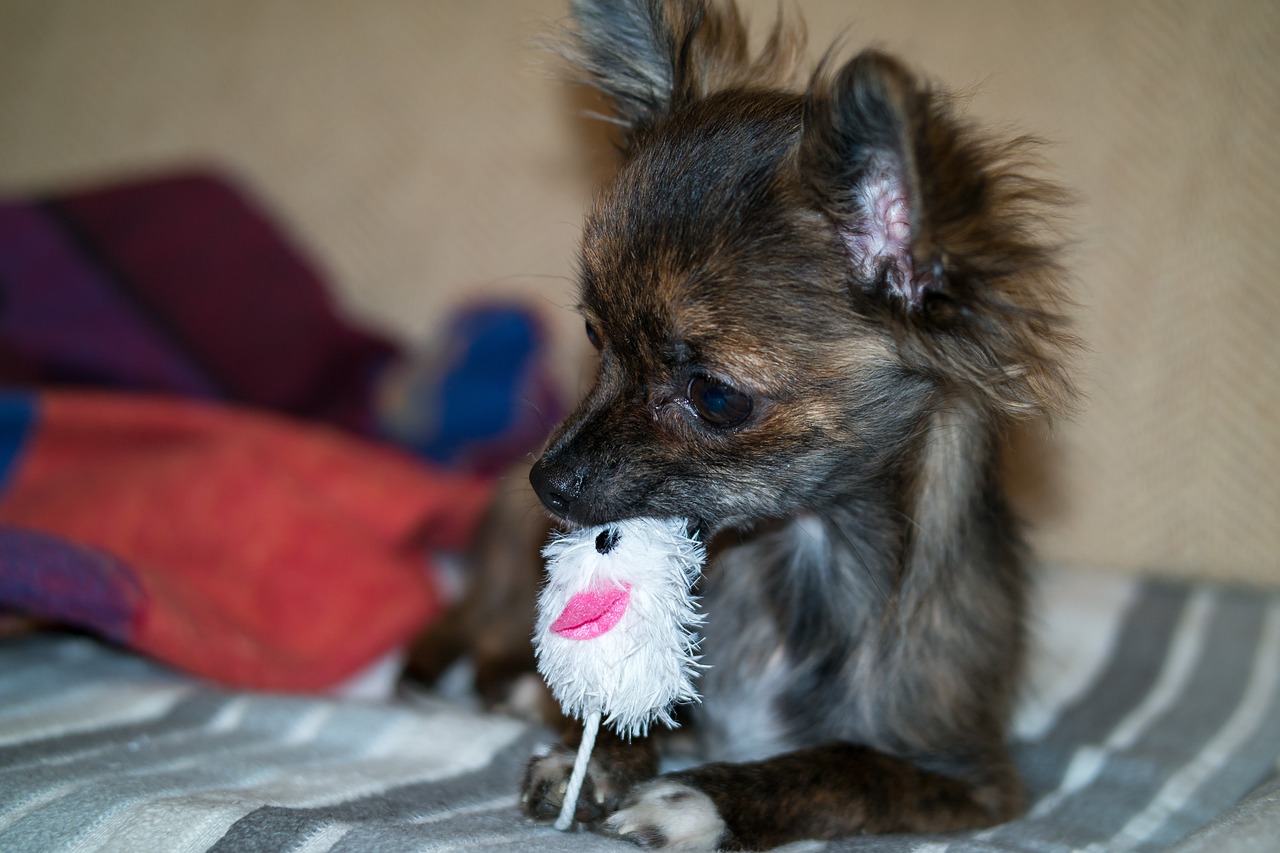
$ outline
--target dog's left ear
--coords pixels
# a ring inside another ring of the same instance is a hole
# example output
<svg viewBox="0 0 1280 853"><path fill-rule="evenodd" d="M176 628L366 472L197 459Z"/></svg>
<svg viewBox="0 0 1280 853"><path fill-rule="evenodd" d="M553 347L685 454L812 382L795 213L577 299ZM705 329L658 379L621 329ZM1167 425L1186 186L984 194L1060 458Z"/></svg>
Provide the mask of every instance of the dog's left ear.
<svg viewBox="0 0 1280 853"><path fill-rule="evenodd" d="M868 51L855 57L835 74L818 73L807 96L804 133L799 154L800 176L837 226L847 248L857 283L870 294L881 294L911 313L923 313L932 297L944 295L947 285L941 254L935 243L918 162L930 141L931 97L908 70L891 57Z"/></svg>
<svg viewBox="0 0 1280 853"><path fill-rule="evenodd" d="M821 69L806 92L804 122L795 165L803 194L832 220L848 253L851 291L891 316L904 352L932 375L949 375L1010 413L1064 409L1073 395L1063 366L1075 345L1060 312L1065 303L1057 218L1069 197L1053 183L1037 176L1034 139L1000 141L984 137L956 117L947 98L931 90L896 60L873 51L858 55L833 74Z"/></svg>

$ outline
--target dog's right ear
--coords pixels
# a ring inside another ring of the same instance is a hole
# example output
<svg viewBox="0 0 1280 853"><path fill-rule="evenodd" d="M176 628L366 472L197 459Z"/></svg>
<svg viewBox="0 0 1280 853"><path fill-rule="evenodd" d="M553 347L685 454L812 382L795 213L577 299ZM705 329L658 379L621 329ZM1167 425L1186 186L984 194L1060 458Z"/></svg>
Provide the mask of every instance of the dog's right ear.
<svg viewBox="0 0 1280 853"><path fill-rule="evenodd" d="M628 131L627 144L636 134L682 104L729 87L783 82L795 73L804 50L804 28L780 18L760 55L750 55L746 25L733 2L708 3L703 0L571 0L573 26L558 48L585 75L586 81L610 98L619 121Z"/></svg>

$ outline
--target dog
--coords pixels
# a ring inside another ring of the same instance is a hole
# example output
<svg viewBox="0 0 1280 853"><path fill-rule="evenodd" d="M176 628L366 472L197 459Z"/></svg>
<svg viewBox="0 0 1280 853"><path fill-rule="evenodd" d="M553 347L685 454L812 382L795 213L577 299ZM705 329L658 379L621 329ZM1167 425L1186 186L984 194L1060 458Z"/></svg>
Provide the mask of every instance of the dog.
<svg viewBox="0 0 1280 853"><path fill-rule="evenodd" d="M804 33L781 17L759 53L751 53L743 18L732 3L666 0L575 0L563 53L612 105L621 131L621 165L585 218L580 265L580 309L599 364L594 386L553 435L528 476L540 503L562 525L589 526L642 516L691 518L712 553L704 577L703 702L691 711L699 742L713 762L661 775L653 739L630 742L601 736L575 817L583 823L654 849L759 850L799 840L885 832L943 832L994 825L1019 815L1024 797L1005 742L1022 657L1027 584L1023 540L1000 481L1001 447L1017 422L1065 412L1071 404L1069 307L1056 224L1067 195L1040 174L1034 139L993 139L960 118L951 99L889 55L867 50L841 62L831 50L808 77L801 74ZM541 820L557 815L576 744L572 731L563 743L533 758L523 781L522 808Z"/></svg>

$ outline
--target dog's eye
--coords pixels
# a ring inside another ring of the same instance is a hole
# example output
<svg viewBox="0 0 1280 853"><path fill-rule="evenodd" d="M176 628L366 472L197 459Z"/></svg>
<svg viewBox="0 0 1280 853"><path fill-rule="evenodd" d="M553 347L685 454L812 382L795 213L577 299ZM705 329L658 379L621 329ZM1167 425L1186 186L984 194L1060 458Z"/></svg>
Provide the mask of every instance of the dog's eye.
<svg viewBox="0 0 1280 853"><path fill-rule="evenodd" d="M602 346L601 340L598 333L593 325L588 320L585 324L586 335L590 343L596 350L600 350Z"/></svg>
<svg viewBox="0 0 1280 853"><path fill-rule="evenodd" d="M701 418L713 425L719 427L735 427L745 421L752 411L752 398L726 384L706 376L696 375L691 379L686 396Z"/></svg>

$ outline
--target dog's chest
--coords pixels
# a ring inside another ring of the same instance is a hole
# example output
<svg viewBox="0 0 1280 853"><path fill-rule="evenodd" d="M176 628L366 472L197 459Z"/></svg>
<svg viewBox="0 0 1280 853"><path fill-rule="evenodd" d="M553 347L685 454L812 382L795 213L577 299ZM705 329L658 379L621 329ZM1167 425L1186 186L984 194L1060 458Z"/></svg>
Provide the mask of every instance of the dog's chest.
<svg viewBox="0 0 1280 853"><path fill-rule="evenodd" d="M755 590L735 578L734 582L713 584L704 600L707 616L702 644L703 662L709 667L704 673L701 686L703 701L696 711L698 740L710 761L754 761L793 748L781 706L791 681L791 669L783 642L770 616L753 600Z"/></svg>
<svg viewBox="0 0 1280 853"><path fill-rule="evenodd" d="M702 604L707 619L701 648L707 669L701 679L702 704L697 713L700 740L713 760L751 760L837 738L860 739L853 712L858 652L856 638L831 629L832 608L814 605L814 598L840 596L839 585L824 576L835 570L825 528L810 517L801 517L749 542L719 553L708 575ZM807 625L818 635L831 638L831 645L800 649L795 625Z"/></svg>

